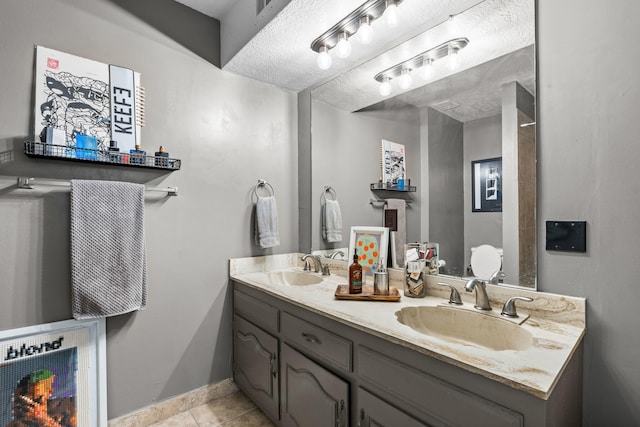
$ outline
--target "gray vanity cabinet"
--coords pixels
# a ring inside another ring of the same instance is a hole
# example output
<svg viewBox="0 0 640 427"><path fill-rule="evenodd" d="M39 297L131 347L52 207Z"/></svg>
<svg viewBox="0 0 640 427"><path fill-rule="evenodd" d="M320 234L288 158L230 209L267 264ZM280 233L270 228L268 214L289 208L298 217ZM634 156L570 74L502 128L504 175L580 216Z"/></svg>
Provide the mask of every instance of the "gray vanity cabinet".
<svg viewBox="0 0 640 427"><path fill-rule="evenodd" d="M421 353L394 341L337 321L327 316L241 283L234 283L234 377L238 385L278 426L315 427L382 427L461 426L520 427L577 426L581 425L582 347L578 348L559 379L551 396L543 399Z"/></svg>
<svg viewBox="0 0 640 427"><path fill-rule="evenodd" d="M348 426L349 412L349 384L340 378L296 351L284 343L281 350L281 371L282 391L281 398L282 426L289 427L325 427L329 426L344 427Z"/></svg>
<svg viewBox="0 0 640 427"><path fill-rule="evenodd" d="M271 419L279 419L278 345L278 340L251 323L236 315L234 319L233 335L234 339L234 352L233 356L234 378L236 383Z"/></svg>

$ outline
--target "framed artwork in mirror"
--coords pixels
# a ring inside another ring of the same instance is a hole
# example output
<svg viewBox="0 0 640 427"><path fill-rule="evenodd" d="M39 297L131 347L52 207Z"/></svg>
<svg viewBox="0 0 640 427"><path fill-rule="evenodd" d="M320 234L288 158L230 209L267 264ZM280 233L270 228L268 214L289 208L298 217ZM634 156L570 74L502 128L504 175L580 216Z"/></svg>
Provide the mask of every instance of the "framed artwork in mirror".
<svg viewBox="0 0 640 427"><path fill-rule="evenodd" d="M472 212L502 212L502 157L471 161L472 193Z"/></svg>
<svg viewBox="0 0 640 427"><path fill-rule="evenodd" d="M389 228L383 227L351 226L348 263L353 262L354 253L358 254L358 261L362 268L365 275L373 276L380 257L386 265L389 237Z"/></svg>

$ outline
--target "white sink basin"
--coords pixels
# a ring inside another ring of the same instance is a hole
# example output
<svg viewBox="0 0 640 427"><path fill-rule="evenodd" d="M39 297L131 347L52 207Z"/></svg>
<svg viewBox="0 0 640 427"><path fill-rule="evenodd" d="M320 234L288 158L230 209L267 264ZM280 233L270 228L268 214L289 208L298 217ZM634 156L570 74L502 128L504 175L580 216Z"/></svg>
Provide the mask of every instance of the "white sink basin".
<svg viewBox="0 0 640 427"><path fill-rule="evenodd" d="M470 344L499 351L504 350L526 350L532 345L532 334L521 326L512 322L480 312L475 312L463 309L438 306L434 307L427 306L419 307L405 307L395 313L398 321L420 333L446 339L460 340Z"/></svg>
<svg viewBox="0 0 640 427"><path fill-rule="evenodd" d="M282 270L284 271L273 271L268 273L269 280L274 283L292 286L304 286L318 284L322 282L322 277L306 272L298 271Z"/></svg>

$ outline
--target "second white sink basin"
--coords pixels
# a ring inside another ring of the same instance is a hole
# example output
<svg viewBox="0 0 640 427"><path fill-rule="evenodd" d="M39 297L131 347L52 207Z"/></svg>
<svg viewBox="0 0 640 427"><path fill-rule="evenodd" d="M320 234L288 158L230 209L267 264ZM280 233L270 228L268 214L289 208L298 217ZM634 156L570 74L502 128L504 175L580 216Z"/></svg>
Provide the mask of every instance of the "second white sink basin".
<svg viewBox="0 0 640 427"><path fill-rule="evenodd" d="M460 340L466 343L499 351L504 350L526 350L532 345L532 334L518 324L480 312L475 312L463 309L439 306L421 306L419 307L405 307L395 313L398 321L422 334L436 336L440 338Z"/></svg>
<svg viewBox="0 0 640 427"><path fill-rule="evenodd" d="M293 286L304 286L318 284L322 282L322 277L307 272L297 271L284 270L280 271L273 271L268 273L269 280L275 283Z"/></svg>

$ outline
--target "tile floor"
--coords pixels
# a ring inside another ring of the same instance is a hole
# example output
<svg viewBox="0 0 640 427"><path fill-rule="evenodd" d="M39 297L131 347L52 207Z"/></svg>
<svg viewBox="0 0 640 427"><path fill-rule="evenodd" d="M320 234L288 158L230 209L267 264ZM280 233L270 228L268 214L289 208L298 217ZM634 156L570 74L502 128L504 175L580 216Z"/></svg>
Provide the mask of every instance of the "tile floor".
<svg viewBox="0 0 640 427"><path fill-rule="evenodd" d="M163 421L153 424L149 427L276 427L241 391L237 391L223 397L212 400L207 403L176 415Z"/></svg>

